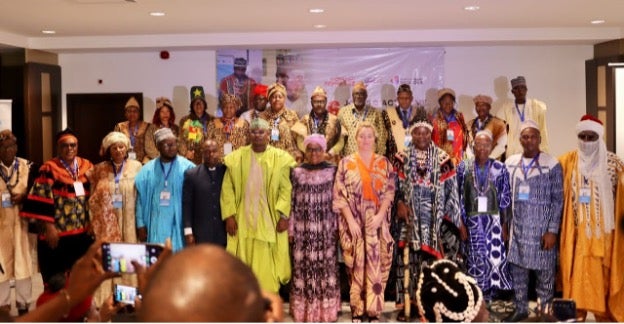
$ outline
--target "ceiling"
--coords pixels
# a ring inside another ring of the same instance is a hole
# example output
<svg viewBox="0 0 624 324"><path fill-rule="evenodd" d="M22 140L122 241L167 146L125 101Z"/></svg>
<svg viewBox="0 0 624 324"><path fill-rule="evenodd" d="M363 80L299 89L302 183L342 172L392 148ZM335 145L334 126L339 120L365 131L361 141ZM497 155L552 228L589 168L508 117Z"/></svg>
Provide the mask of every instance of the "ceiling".
<svg viewBox="0 0 624 324"><path fill-rule="evenodd" d="M311 46L324 46L347 45L355 46L392 44L396 45L493 44L521 43L526 44L553 43L592 44L613 39L624 38L624 0L388 0L384 1L354 0L165 0L2 0L0 12L0 44L59 52L92 50L115 50L163 47L178 48L252 47ZM325 13L313 14L308 11L312 8L323 8ZM155 11L164 12L164 17L153 17L148 14ZM465 11L464 7L473 5L481 8L476 11ZM589 22L596 19L606 20L604 24L594 25ZM55 35L44 35L41 30L56 30ZM326 28L314 28L320 23Z"/></svg>

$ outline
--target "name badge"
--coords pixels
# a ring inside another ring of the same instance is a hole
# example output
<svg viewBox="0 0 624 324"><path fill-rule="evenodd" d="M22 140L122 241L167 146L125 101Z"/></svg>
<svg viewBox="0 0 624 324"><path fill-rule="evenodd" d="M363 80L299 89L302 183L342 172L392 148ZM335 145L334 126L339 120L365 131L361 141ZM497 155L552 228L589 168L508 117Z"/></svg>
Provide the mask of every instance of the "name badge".
<svg viewBox="0 0 624 324"><path fill-rule="evenodd" d="M1 197L2 204L2 208L9 208L13 207L13 205L11 201L11 196L10 192L6 191L4 192L2 192Z"/></svg>
<svg viewBox="0 0 624 324"><path fill-rule="evenodd" d="M448 129L446 133L447 139L449 141L454 141L454 134L453 130L449 129Z"/></svg>
<svg viewBox="0 0 624 324"><path fill-rule="evenodd" d="M406 135L404 141L404 146L407 147L411 144L412 140L412 139L411 135Z"/></svg>
<svg viewBox="0 0 624 324"><path fill-rule="evenodd" d="M529 200L530 190L530 189L529 185L524 184L520 184L518 188L518 200L522 201L526 201Z"/></svg>
<svg viewBox="0 0 624 324"><path fill-rule="evenodd" d="M121 209L123 204L123 199L122 194L118 193L114 193L116 194L113 194L112 199L113 207L116 209Z"/></svg>
<svg viewBox="0 0 624 324"><path fill-rule="evenodd" d="M583 204L589 204L591 199L590 200L591 194L591 189L586 187L584 187L580 189L579 198L579 202Z"/></svg>
<svg viewBox="0 0 624 324"><path fill-rule="evenodd" d="M75 194L75 195L79 197L81 196L85 196L85 192L84 187L82 182L78 181L77 181L73 183Z"/></svg>
<svg viewBox="0 0 624 324"><path fill-rule="evenodd" d="M164 189L164 190L160 192L160 206L168 206L170 205L170 201L171 193L166 189Z"/></svg>
<svg viewBox="0 0 624 324"><path fill-rule="evenodd" d="M277 128L273 128L271 131L271 141L279 141L279 130Z"/></svg>
<svg viewBox="0 0 624 324"><path fill-rule="evenodd" d="M224 155L226 155L232 152L233 150L232 143L228 143L230 142L226 143L225 143L223 147L224 151Z"/></svg>
<svg viewBox="0 0 624 324"><path fill-rule="evenodd" d="M478 199L477 210L479 213L483 213L487 212L488 204L488 198L485 196L479 196Z"/></svg>
<svg viewBox="0 0 624 324"><path fill-rule="evenodd" d="M132 151L128 152L128 159L132 160L136 160L137 158L136 152Z"/></svg>

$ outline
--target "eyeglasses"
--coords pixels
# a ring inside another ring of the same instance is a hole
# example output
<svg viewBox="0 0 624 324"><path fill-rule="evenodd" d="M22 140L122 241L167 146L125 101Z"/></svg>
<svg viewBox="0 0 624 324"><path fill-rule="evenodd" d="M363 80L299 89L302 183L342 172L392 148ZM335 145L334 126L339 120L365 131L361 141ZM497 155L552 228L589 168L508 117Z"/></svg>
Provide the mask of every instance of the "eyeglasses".
<svg viewBox="0 0 624 324"><path fill-rule="evenodd" d="M61 143L60 145L61 149L74 148L78 147L77 146L77 143Z"/></svg>

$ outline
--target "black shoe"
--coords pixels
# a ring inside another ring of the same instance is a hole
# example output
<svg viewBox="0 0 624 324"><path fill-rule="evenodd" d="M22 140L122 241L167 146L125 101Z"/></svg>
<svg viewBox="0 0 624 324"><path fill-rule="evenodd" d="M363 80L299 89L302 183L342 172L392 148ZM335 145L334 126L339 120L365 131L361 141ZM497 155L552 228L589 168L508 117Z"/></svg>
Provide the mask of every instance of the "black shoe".
<svg viewBox="0 0 624 324"><path fill-rule="evenodd" d="M524 312L514 311L512 314L504 319L503 322L518 322L527 319L529 314L527 313L529 312Z"/></svg>

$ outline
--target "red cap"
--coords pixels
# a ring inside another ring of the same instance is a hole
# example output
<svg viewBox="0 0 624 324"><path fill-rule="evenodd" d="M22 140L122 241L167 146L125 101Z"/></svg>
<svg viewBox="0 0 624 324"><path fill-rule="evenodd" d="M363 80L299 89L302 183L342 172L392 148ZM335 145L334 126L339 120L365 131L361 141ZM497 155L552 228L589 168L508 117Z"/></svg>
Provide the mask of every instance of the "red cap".
<svg viewBox="0 0 624 324"><path fill-rule="evenodd" d="M587 114L583 116L582 117L580 121L583 121L588 120L593 121L600 124L601 125L603 125L603 122L597 118L591 115Z"/></svg>
<svg viewBox="0 0 624 324"><path fill-rule="evenodd" d="M263 84L256 84L253 91L254 95L254 97L260 95L265 96L266 98L267 94L268 86Z"/></svg>

